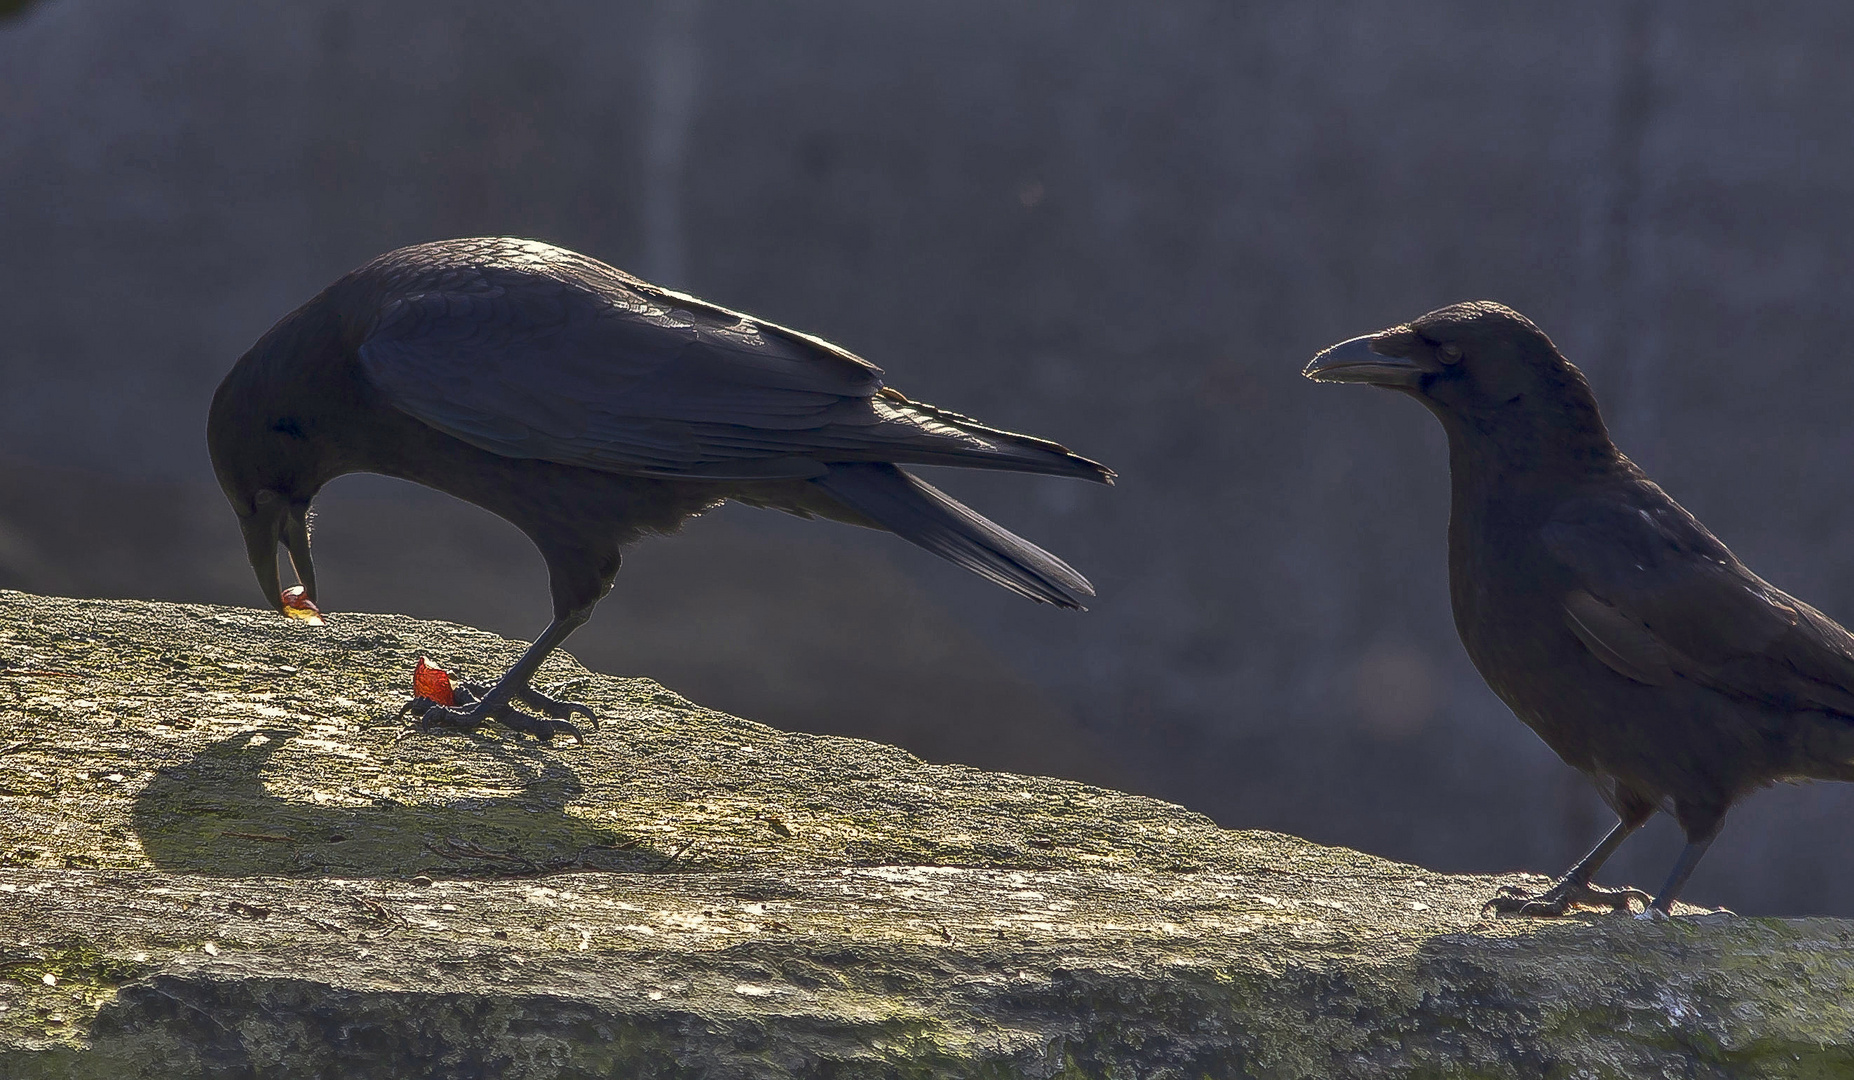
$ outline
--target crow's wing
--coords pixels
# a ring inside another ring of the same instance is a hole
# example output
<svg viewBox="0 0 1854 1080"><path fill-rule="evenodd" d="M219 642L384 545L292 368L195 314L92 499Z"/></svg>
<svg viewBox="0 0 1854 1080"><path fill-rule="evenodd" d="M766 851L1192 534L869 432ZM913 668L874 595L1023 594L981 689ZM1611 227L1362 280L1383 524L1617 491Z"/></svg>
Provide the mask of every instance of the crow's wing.
<svg viewBox="0 0 1854 1080"><path fill-rule="evenodd" d="M1571 571L1578 585L1564 599L1564 622L1603 663L1638 682L1661 685L1675 674L1720 691L1790 709L1825 709L1854 717L1854 637L1829 618L1757 577L1695 519L1657 489L1647 485L1629 497L1575 499L1561 506L1541 533L1546 549Z"/></svg>
<svg viewBox="0 0 1854 1080"><path fill-rule="evenodd" d="M720 479L817 477L829 462L892 461L999 468L1105 478L1109 473L1052 443L999 431L910 400L882 385L880 369L825 341L652 286L583 257L572 262L448 267L443 274L396 281L358 354L366 374L395 406L440 430L490 452L639 475Z"/></svg>
<svg viewBox="0 0 1854 1080"><path fill-rule="evenodd" d="M1573 589L1563 598L1562 609L1565 623L1591 653L1613 670L1637 682L1657 686L1667 685L1674 679L1673 658L1666 644L1636 621L1582 589Z"/></svg>

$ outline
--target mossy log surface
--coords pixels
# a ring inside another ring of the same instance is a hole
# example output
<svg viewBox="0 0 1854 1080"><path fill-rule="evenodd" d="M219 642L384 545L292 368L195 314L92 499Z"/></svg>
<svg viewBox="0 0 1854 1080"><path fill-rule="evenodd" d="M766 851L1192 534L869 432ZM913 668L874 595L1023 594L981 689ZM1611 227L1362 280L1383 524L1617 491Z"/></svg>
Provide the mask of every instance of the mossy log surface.
<svg viewBox="0 0 1854 1080"><path fill-rule="evenodd" d="M0 596L0 1076L633 1077L1846 1077L1854 1074L1854 924L1696 915L1656 924L1596 913L1549 921L1483 918L1480 903L1500 885L1543 879L1449 876L1272 833L1230 831L1175 805L1069 782L925 763L895 748L849 739L795 735L701 708L646 680L591 676L562 655L543 671L605 718L585 745L408 733L394 717L418 655L481 676L501 670L521 645L458 626L385 616L337 615L320 629L245 609Z"/></svg>

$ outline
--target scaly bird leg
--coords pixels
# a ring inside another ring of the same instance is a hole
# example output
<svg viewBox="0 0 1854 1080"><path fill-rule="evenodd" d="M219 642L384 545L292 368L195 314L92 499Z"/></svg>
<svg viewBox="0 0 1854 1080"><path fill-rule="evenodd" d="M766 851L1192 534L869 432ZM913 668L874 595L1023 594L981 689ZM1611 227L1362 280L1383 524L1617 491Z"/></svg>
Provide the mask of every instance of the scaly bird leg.
<svg viewBox="0 0 1854 1080"><path fill-rule="evenodd" d="M1707 836L1702 839L1690 839L1678 859L1660 893L1637 918L1655 920L1670 917L1676 897L1713 841L1714 836Z"/></svg>
<svg viewBox="0 0 1854 1080"><path fill-rule="evenodd" d="M474 731L486 721L494 721L520 734L528 734L547 743L557 734L567 734L583 745L584 733L567 718L581 712L596 725L596 718L589 707L575 702L560 702L535 690L528 683L550 652L586 620L586 614L577 613L555 620L498 682L484 689L480 684L465 684L458 692L459 706L448 707L417 698L400 709L400 716L410 712L415 718L418 731L447 730ZM517 701L546 714L538 718L514 708Z"/></svg>
<svg viewBox="0 0 1854 1080"><path fill-rule="evenodd" d="M1631 888L1610 889L1594 885L1589 880L1626 838L1644 823L1648 815L1644 814L1638 818L1624 817L1598 845L1552 886L1541 893L1528 894L1514 886L1507 886L1483 905L1483 911L1491 910L1501 914L1536 916L1562 916L1575 904L1606 906L1617 911L1630 911L1632 900L1638 900L1646 907L1654 898L1642 890Z"/></svg>

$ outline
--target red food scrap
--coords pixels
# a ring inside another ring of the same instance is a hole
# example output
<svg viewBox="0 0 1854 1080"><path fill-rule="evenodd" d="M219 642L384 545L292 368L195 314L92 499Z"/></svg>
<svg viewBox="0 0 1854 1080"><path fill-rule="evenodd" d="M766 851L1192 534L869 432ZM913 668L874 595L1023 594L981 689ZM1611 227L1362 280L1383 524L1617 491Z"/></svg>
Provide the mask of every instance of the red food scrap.
<svg viewBox="0 0 1854 1080"><path fill-rule="evenodd" d="M318 626L323 625L323 620L315 603L307 597L305 587L298 585L285 590L281 595L281 610L286 616Z"/></svg>
<svg viewBox="0 0 1854 1080"><path fill-rule="evenodd" d="M432 701L441 706L454 706L456 702L455 695L449 675L445 670L429 663L425 657L421 656L413 675L414 692L417 697Z"/></svg>

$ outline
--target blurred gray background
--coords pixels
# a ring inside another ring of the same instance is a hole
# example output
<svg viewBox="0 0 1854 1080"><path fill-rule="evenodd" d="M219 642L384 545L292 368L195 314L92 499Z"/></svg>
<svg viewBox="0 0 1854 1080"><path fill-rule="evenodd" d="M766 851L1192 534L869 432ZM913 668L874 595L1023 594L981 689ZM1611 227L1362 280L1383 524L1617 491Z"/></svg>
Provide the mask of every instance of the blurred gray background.
<svg viewBox="0 0 1854 1080"><path fill-rule="evenodd" d="M936 482L1070 560L1100 587L1096 609L1080 617L1028 604L891 537L732 507L639 549L572 651L597 670L651 675L702 702L786 727L894 740L931 759L1065 775L1167 796L1234 826L1282 829L1448 870L1561 870L1611 823L1592 793L1485 690L1454 638L1445 585L1446 464L1440 429L1413 403L1363 388L1315 387L1297 373L1317 348L1463 298L1496 297L1531 315L1592 378L1620 444L1767 578L1844 620L1854 618L1853 319L1854 6L1621 1L1541 5L947 0L906 6L843 0L354 4L327 0L40 0L0 24L0 585L65 594L260 603L202 444L203 413L216 380L274 320L371 255L411 241L494 232L544 238L728 305L828 337L880 364L908 395L1065 442L1121 472L1115 490L1029 477L937 474ZM540 559L514 529L475 509L378 477L346 477L324 493L316 539L326 608L438 616L529 638L548 616ZM1824 785L1765 792L1735 813L1687 895L1750 913L1854 913L1854 788ZM1679 847L1666 822L1631 843L1606 877L1657 886Z"/></svg>

